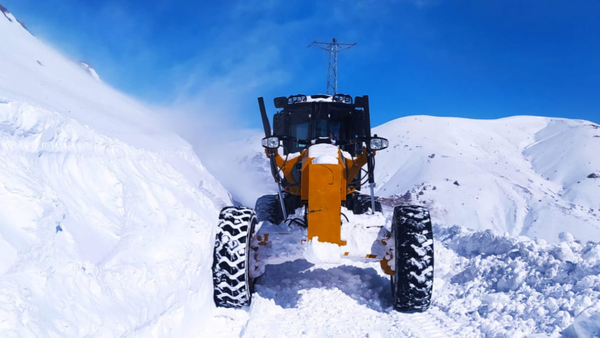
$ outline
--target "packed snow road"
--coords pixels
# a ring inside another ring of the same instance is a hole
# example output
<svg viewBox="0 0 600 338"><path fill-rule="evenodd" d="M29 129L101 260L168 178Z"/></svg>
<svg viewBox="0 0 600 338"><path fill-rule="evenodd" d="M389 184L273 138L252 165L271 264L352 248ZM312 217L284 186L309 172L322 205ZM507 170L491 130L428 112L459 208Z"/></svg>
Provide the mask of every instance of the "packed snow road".
<svg viewBox="0 0 600 338"><path fill-rule="evenodd" d="M531 335L585 337L600 333L600 329L594 318L600 313L600 244L591 242L583 244L564 233L562 243L554 245L528 239L502 236L489 231L471 232L458 227L436 227L436 273L432 306L427 312L406 314L392 311L390 281L379 269L377 264L347 262L337 265L314 265L304 260L298 260L275 266L267 266L265 274L257 280L252 305L243 309L215 309L214 315L200 330L201 336L222 337L331 337L337 336L360 337L479 337L483 336L520 337Z"/></svg>
<svg viewBox="0 0 600 338"><path fill-rule="evenodd" d="M309 337L345 336L352 337L446 337L455 335L457 326L437 311L415 314L402 314L392 310L390 283L389 279L376 270L376 264L361 267L348 265L317 266L302 260L298 260L280 265L267 267L266 272L257 282L252 305L247 310L218 309L214 319L215 325L208 325L207 336L286 337L304 336ZM225 332L221 331L224 326L231 329Z"/></svg>

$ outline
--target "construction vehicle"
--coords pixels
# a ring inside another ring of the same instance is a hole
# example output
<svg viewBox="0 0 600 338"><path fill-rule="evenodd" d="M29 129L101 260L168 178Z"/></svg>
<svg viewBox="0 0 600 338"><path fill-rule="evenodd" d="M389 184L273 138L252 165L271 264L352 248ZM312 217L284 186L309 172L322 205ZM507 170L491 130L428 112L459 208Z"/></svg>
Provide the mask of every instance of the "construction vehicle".
<svg viewBox="0 0 600 338"><path fill-rule="evenodd" d="M273 117L273 131L270 124L262 97L258 99L265 135L261 143L270 162L271 172L278 187L278 194L260 196L254 208L238 206L224 207L220 213L214 248L213 278L215 304L220 307L242 307L250 304L255 280L265 272L265 266L303 258L311 262L325 262L346 259L380 263L382 272L390 276L393 308L399 311L410 312L424 311L430 306L433 283L433 234L429 212L424 205L402 205L385 207L394 211L390 221L382 213L382 203L374 195L375 153L388 147L388 140L371 133L368 95L353 98L348 95L335 95L295 95L275 98L274 103L277 110ZM361 194L361 188L369 186L369 194Z"/></svg>

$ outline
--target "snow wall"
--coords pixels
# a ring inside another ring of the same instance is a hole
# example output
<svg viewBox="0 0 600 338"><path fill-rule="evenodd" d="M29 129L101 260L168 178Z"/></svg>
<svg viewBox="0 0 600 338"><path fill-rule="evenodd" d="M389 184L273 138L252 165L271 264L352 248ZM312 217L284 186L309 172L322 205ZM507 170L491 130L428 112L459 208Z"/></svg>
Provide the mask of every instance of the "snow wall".
<svg viewBox="0 0 600 338"><path fill-rule="evenodd" d="M212 261L212 228L220 207L230 203L229 195L206 170L187 143L161 128L148 109L105 85L79 64L60 55L27 32L10 13L0 13L0 22L0 336L105 336L140 335L182 336L213 307L210 268Z"/></svg>

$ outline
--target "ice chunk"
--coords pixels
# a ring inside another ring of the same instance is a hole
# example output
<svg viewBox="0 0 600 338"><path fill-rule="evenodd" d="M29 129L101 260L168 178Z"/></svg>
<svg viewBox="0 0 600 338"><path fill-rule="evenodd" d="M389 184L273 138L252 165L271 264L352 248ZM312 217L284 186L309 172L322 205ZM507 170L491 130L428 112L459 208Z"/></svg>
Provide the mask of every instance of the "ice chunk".
<svg viewBox="0 0 600 338"><path fill-rule="evenodd" d="M576 318L574 323L570 326L565 329L562 333L564 337L596 337L600 335L600 313L592 316L581 315Z"/></svg>

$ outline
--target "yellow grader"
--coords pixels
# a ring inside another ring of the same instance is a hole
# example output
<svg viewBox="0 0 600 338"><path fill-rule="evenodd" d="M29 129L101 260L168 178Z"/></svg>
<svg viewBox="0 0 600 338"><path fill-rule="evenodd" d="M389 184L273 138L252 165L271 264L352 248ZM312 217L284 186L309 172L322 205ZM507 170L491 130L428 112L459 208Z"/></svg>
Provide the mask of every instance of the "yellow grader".
<svg viewBox="0 0 600 338"><path fill-rule="evenodd" d="M392 211L391 222L383 214L382 204L374 195L375 153L388 147L388 140L371 134L369 103L368 96L353 97L337 93L336 95L295 95L275 98L274 103L277 110L273 117L273 130L270 125L262 96L258 100L265 133L262 143L271 168L271 173L278 187L278 193L259 197L254 208L238 206L224 207L220 213L214 248L213 276L215 305L222 307L242 307L250 304L255 280L265 272L265 266L300 259L315 263L322 262L341 262L345 259L370 262L379 262L382 272L390 276L393 309L405 312L425 311L430 306L433 283L433 235L429 212L426 207L419 205L385 206ZM369 194L361 194L362 187L369 187Z"/></svg>

